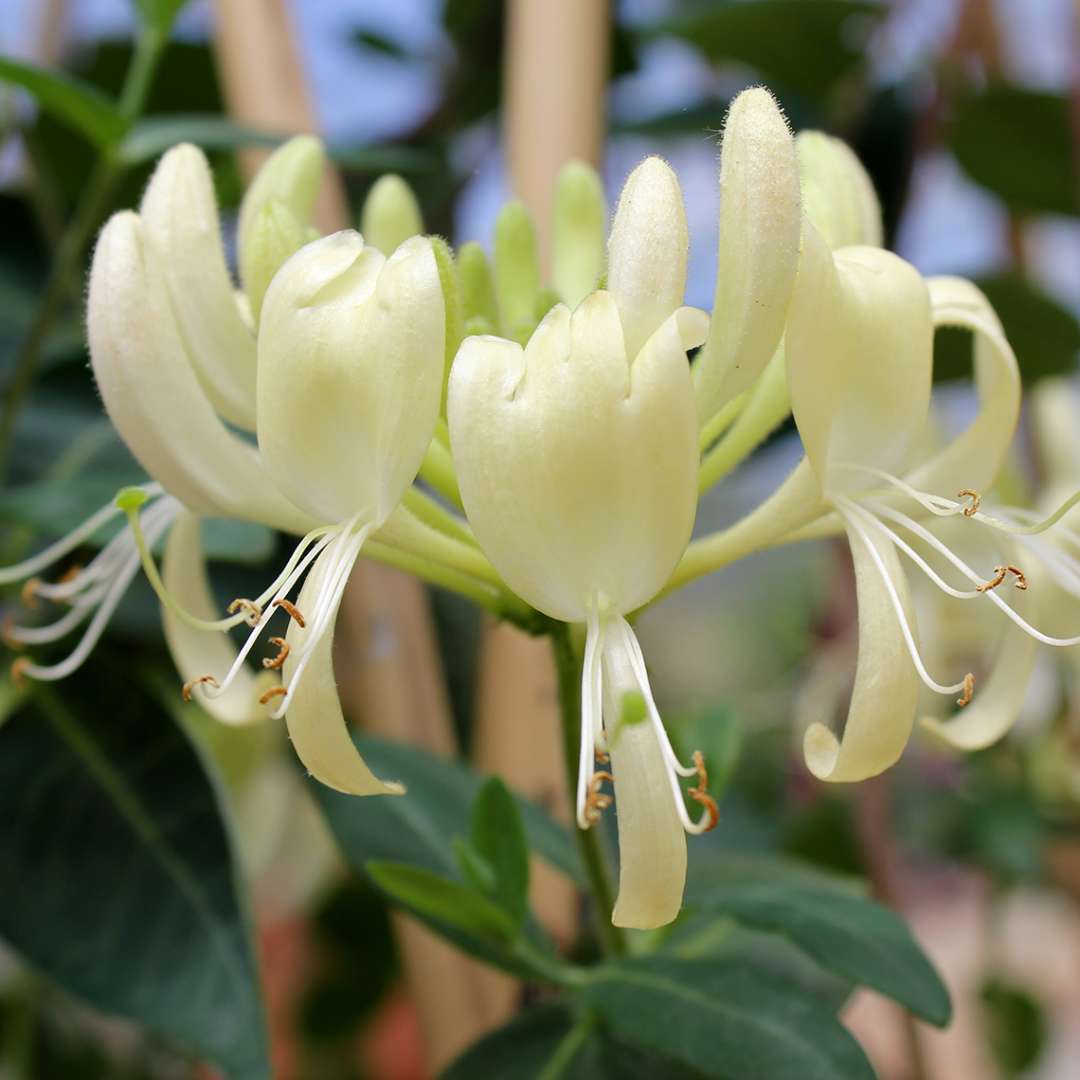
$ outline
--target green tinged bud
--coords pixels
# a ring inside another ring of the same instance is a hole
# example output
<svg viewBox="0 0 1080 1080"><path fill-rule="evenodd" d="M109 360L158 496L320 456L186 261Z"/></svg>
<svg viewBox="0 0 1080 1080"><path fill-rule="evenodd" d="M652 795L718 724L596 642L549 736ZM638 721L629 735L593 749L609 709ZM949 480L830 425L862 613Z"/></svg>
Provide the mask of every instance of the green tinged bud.
<svg viewBox="0 0 1080 1080"><path fill-rule="evenodd" d="M474 242L468 242L459 249L457 257L457 270L466 336L484 333L496 334L499 325L493 279L488 259L482 247Z"/></svg>
<svg viewBox="0 0 1080 1080"><path fill-rule="evenodd" d="M290 139L275 150L255 176L241 203L238 231L238 259L240 276L254 315L258 315L266 285L267 259L270 246L265 235L256 243L255 236L266 228L265 207L274 201L300 224L302 234L310 222L325 163L325 154L321 141L313 135L301 135ZM281 232L284 217L278 214L273 228L281 233L273 245L282 251L281 236L293 232L291 224ZM252 293L251 281L264 281L257 300Z"/></svg>
<svg viewBox="0 0 1080 1080"><path fill-rule="evenodd" d="M605 268L607 209L601 181L595 169L581 161L571 161L560 171L556 184L553 213L552 283L560 298L573 309L597 287Z"/></svg>
<svg viewBox="0 0 1080 1080"><path fill-rule="evenodd" d="M526 343L537 324L536 314L538 296L540 291L540 275L535 232L530 214L522 203L514 201L507 204L500 213L496 224L494 268L494 284L502 333L522 344Z"/></svg>
<svg viewBox="0 0 1080 1080"><path fill-rule="evenodd" d="M446 389L453 360L464 335L460 289L452 249L444 238L436 236L431 241L443 296L445 313L445 336L444 367L441 410L445 416Z"/></svg>
<svg viewBox="0 0 1080 1080"><path fill-rule="evenodd" d="M272 278L287 259L311 239L308 227L281 201L273 199L262 206L248 233L246 250L245 289L254 323L258 324L264 296Z"/></svg>
<svg viewBox="0 0 1080 1080"><path fill-rule="evenodd" d="M804 211L832 249L854 245L883 246L883 235L880 206L870 178L852 150L841 140L817 131L802 131L795 140Z"/></svg>
<svg viewBox="0 0 1080 1080"><path fill-rule="evenodd" d="M405 180L395 174L387 174L378 179L368 193L362 209L360 230L366 242L388 254L409 238L424 233L423 221L420 208L414 193Z"/></svg>

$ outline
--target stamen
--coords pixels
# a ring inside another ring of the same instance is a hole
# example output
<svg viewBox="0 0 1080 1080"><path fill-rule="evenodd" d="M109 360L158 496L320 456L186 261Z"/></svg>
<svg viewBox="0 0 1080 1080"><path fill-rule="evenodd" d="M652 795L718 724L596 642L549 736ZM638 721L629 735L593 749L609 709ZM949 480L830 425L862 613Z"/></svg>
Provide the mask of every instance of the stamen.
<svg viewBox="0 0 1080 1080"><path fill-rule="evenodd" d="M602 786L605 781L610 783L614 783L612 773L605 771L595 771L589 781L584 815L590 825L594 824L599 821L603 811L611 805L613 800L611 795L602 791Z"/></svg>
<svg viewBox="0 0 1080 1080"><path fill-rule="evenodd" d="M19 657L12 663L10 671L12 681L17 688L24 688L27 683L26 671L31 665L31 661L26 657Z"/></svg>
<svg viewBox="0 0 1080 1080"><path fill-rule="evenodd" d="M38 604L38 592L44 583L40 577L32 577L25 582L20 591L20 601L25 608L32 610L37 608Z"/></svg>
<svg viewBox="0 0 1080 1080"><path fill-rule="evenodd" d="M183 700L189 703L192 699L192 692L196 686L206 684L216 688L219 686L217 679L213 675L207 674L203 674L184 683L181 691Z"/></svg>
<svg viewBox="0 0 1080 1080"><path fill-rule="evenodd" d="M695 750L691 756L697 773L698 784L688 790L689 796L702 806L708 819L708 823L702 832L707 832L715 828L719 820L719 813L717 803L707 792L708 778L703 756L699 750Z"/></svg>
<svg viewBox="0 0 1080 1080"><path fill-rule="evenodd" d="M281 607L302 629L306 626L306 621L303 615L292 602L285 598L278 598L273 601L272 607Z"/></svg>
<svg viewBox="0 0 1080 1080"><path fill-rule="evenodd" d="M290 647L285 638L281 637L269 637L269 643L278 647L280 651L273 657L264 658L262 662L264 668L275 670L280 669L283 665L290 652Z"/></svg>
<svg viewBox="0 0 1080 1080"><path fill-rule="evenodd" d="M22 643L14 636L15 624L14 613L8 612L0 623L0 640L9 650L16 651L22 647Z"/></svg>
<svg viewBox="0 0 1080 1080"><path fill-rule="evenodd" d="M285 686L276 686L269 689L260 696L258 700L260 705L267 705L273 698L287 695L288 691Z"/></svg>
<svg viewBox="0 0 1080 1080"><path fill-rule="evenodd" d="M66 584L71 582L78 578L83 573L84 567L78 563L70 565L57 580L57 584Z"/></svg>
<svg viewBox="0 0 1080 1080"><path fill-rule="evenodd" d="M240 611L244 613L244 620L249 626L253 627L257 624L262 613L262 609L252 600L245 598L236 598L227 606L227 615L233 615Z"/></svg>
<svg viewBox="0 0 1080 1080"><path fill-rule="evenodd" d="M576 797L576 815L578 827L584 830L589 829L593 822L589 815L589 794L591 777L595 771L592 764L596 753L596 731L602 708L602 653L604 632L597 614L590 610L587 620L587 630L582 670L581 715L578 778Z"/></svg>
<svg viewBox="0 0 1080 1080"><path fill-rule="evenodd" d="M976 591L982 593L995 589L1002 584L1008 574L1015 575L1015 587L1022 591L1026 591L1028 587L1026 577L1022 570L1013 565L1000 565L995 568L995 576L990 580L976 586Z"/></svg>
<svg viewBox="0 0 1080 1080"><path fill-rule="evenodd" d="M595 747L594 754L596 762L605 765L610 764L610 755L605 751Z"/></svg>
<svg viewBox="0 0 1080 1080"><path fill-rule="evenodd" d="M963 682L963 689L962 696L956 700L956 704L961 707L969 705L973 697L975 682L974 674L970 672L965 675Z"/></svg>
<svg viewBox="0 0 1080 1080"><path fill-rule="evenodd" d="M959 499L970 498L971 500L970 504L964 507L961 512L966 517L973 517L979 510L981 503L982 497L977 491L970 489L962 489L956 494Z"/></svg>

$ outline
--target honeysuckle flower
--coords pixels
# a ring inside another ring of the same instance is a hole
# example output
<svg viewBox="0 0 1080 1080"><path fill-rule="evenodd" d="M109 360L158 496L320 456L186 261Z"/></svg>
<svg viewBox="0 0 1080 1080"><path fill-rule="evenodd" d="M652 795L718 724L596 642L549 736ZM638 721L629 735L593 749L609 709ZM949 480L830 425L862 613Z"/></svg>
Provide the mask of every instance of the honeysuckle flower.
<svg viewBox="0 0 1080 1080"><path fill-rule="evenodd" d="M715 805L705 792L700 758L688 767L677 761L651 693L639 645L625 616L652 598L664 583L689 540L696 507L697 439L696 405L686 352L704 340L708 320L701 311L680 306L685 285L687 234L679 184L665 163L652 157L632 172L619 203L610 238L608 290L590 293L572 313L564 304L554 306L524 346L491 335L465 339L452 368L447 416L464 506L484 551L512 589L544 614L586 627L577 808L578 826L588 829L610 799L601 787L613 775L619 803L620 889L612 920L620 926L660 926L674 918L681 904L686 862L684 831L699 832L715 822ZM698 821L688 815L680 781L698 775L692 794L706 808ZM611 762L611 773L593 763L597 754Z"/></svg>

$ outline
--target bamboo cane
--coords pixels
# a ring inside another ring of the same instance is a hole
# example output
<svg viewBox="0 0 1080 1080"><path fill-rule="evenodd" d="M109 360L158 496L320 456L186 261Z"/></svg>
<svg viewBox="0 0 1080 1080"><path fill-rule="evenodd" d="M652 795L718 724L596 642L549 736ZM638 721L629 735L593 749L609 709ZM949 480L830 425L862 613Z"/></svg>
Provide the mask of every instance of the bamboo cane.
<svg viewBox="0 0 1080 1080"><path fill-rule="evenodd" d="M342 604L337 634L338 676L345 711L362 718L371 731L442 754L454 754L456 742L426 594L418 580L362 559L357 565ZM274 132L311 131L318 127L284 0L216 0L215 46L229 113L239 122ZM410 991L418 1011L429 1072L436 1073L472 1041L510 1014L516 992L513 981L477 964L405 916L397 916L394 926ZM329 169L316 209L316 224L329 231L352 224L340 177ZM246 171L256 168L262 155L248 152L241 161Z"/></svg>
<svg viewBox="0 0 1080 1080"><path fill-rule="evenodd" d="M510 0L508 12L503 138L513 190L533 213L544 270L550 261L552 193L558 172L567 161L577 158L599 166L603 152L604 98L608 69L609 12L607 0ZM510 625L485 623L478 676L475 755L478 766L502 775L514 787L568 820L555 668L545 639L531 638ZM572 936L578 917L575 893L565 880L534 859L532 902L545 926L564 941Z"/></svg>

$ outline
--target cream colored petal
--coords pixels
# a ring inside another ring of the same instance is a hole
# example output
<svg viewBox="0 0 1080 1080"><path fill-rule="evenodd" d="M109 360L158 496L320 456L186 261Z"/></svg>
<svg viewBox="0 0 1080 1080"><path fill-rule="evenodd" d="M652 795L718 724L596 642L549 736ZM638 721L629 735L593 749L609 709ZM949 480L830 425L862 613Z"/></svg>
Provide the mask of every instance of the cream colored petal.
<svg viewBox="0 0 1080 1080"><path fill-rule="evenodd" d="M337 614L336 608L331 617L331 626L315 648L297 685L293 688L285 719L294 750L309 773L318 781L341 792L358 795L403 794L406 788L400 783L382 781L371 772L350 737L342 711L332 662L333 626ZM300 612L313 612L317 594L327 571L328 557L324 554L313 566L296 601ZM287 685L295 673L298 655L313 625L302 627L293 620L285 637L291 650L282 671ZM333 553L336 546L332 545L327 551Z"/></svg>
<svg viewBox="0 0 1080 1080"><path fill-rule="evenodd" d="M906 646L884 579L871 555L867 540L850 527L848 533L856 576L859 633L857 671L848 714L841 741L823 722L813 722L804 734L804 752L808 769L820 779L831 781L859 781L878 774L896 762L906 746L914 722L918 699L919 679ZM908 615L909 625L913 622L907 584L894 547L875 532L868 534Z"/></svg>
<svg viewBox="0 0 1080 1080"><path fill-rule="evenodd" d="M168 535L162 566L162 576L166 589L195 617L210 620L219 618L222 614L211 593L200 543L200 522L196 515L182 510ZM162 606L161 611L165 637L178 671L185 682L206 674L228 671L235 659L237 651L227 634L197 630ZM245 666L225 693L217 697L207 697L195 690L194 697L205 711L222 723L237 726L260 722L265 718L266 709L257 702L260 695L278 682L277 676L268 670L257 674Z"/></svg>
<svg viewBox="0 0 1080 1080"><path fill-rule="evenodd" d="M926 286L916 270L895 255L877 248L855 247L832 253L811 224L807 223L799 275L789 315L785 347L792 410L807 455L824 489L836 490L867 484L867 478L831 467L855 463L894 471L900 466L926 421L930 397L933 344L930 303Z"/></svg>
<svg viewBox="0 0 1080 1080"><path fill-rule="evenodd" d="M780 342L798 264L801 222L799 177L793 141L785 118L767 90L756 88L742 92L729 109L722 140L720 166L720 217L717 280L710 337L694 364L699 416L703 424L713 417L723 404L750 386L773 356Z"/></svg>
<svg viewBox="0 0 1080 1080"><path fill-rule="evenodd" d="M1031 433L1037 450L1042 475L1046 478L1046 486L1073 488L1080 482L1080 394L1074 382L1064 377L1041 379L1029 393L1028 400L1033 420Z"/></svg>
<svg viewBox="0 0 1080 1080"><path fill-rule="evenodd" d="M681 190L675 173L661 158L651 156L635 168L624 185L615 215L608 244L608 290L615 299L622 323L627 355L632 359L652 334L684 301L689 236Z"/></svg>
<svg viewBox="0 0 1080 1080"><path fill-rule="evenodd" d="M184 143L169 150L157 165L139 208L148 248L159 262L179 328L192 363L210 402L227 421L251 431L255 427L256 341L237 311L221 238L218 210L209 166L201 150Z"/></svg>
<svg viewBox="0 0 1080 1080"><path fill-rule="evenodd" d="M925 729L956 748L969 751L981 749L991 745L1003 737L1016 721L1026 694L1034 666L1037 648L1036 640L995 611L991 617L995 617L1003 624L1002 635L994 656L989 676L976 686L973 700L945 721L927 716L920 721ZM1028 592L1010 589L1008 601L1020 614L1029 619L1034 606Z"/></svg>
<svg viewBox="0 0 1080 1080"><path fill-rule="evenodd" d="M258 438L268 467L290 500L324 522L343 521L357 513L378 525L392 512L416 474L438 418L444 371L444 307L438 271L429 239L414 237L386 259L354 232L341 232L306 245L280 269L265 296L259 334Z"/></svg>
<svg viewBox="0 0 1080 1080"><path fill-rule="evenodd" d="M470 338L462 345L451 372L448 414L451 439L464 505L480 545L501 575L526 600L556 618L581 622L590 604L601 595L618 611L629 611L650 599L666 580L688 541L696 505L697 439L693 396L683 339L701 330L701 313L678 312L663 323L629 367L623 348L617 306L609 293L593 293L572 316L561 305L548 314L525 350L495 338Z"/></svg>
<svg viewBox="0 0 1080 1080"><path fill-rule="evenodd" d="M883 231L880 205L868 174L850 147L841 140L819 131L802 131L795 138L795 147L798 161L804 212L832 249L856 245L883 246Z"/></svg>
<svg viewBox="0 0 1080 1080"><path fill-rule="evenodd" d="M913 470L905 479L915 488L952 497L960 489L986 490L991 487L1004 461L1019 418L1021 395L1021 381L1016 359L994 310L982 292L972 283L959 278L937 277L928 280L935 326L959 327L971 331L974 336L974 376L980 410L968 427L933 457Z"/></svg>
<svg viewBox="0 0 1080 1080"><path fill-rule="evenodd" d="M212 516L242 517L290 531L307 532L310 522L280 495L264 470L256 449L230 432L213 409L191 367L174 316L158 260L147 256L142 222L133 212L116 213L101 232L93 257L87 303L88 336L94 376L108 412L121 437L149 474L188 508Z"/></svg>

